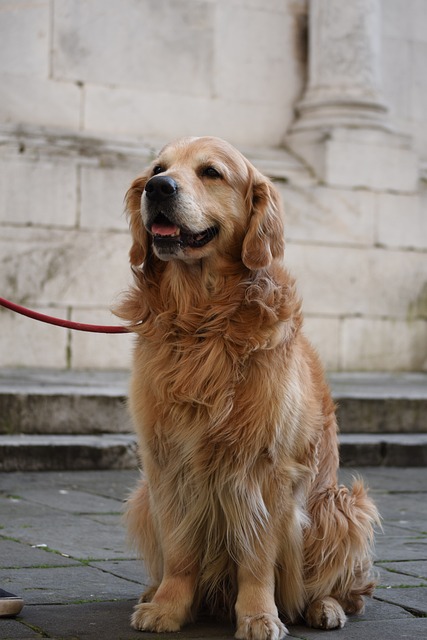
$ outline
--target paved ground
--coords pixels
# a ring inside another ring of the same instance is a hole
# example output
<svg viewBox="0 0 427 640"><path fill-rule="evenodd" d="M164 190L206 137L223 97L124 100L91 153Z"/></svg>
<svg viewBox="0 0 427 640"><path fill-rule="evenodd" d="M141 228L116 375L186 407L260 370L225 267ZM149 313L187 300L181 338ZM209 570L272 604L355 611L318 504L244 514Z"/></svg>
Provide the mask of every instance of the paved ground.
<svg viewBox="0 0 427 640"><path fill-rule="evenodd" d="M143 567L126 548L125 537L120 521L123 500L134 483L138 473L131 471L18 473L0 474L0 587L24 597L26 604L18 619L0 621L0 638L26 640L41 638L60 640L139 640L151 638L226 640L233 637L233 626L203 619L176 634L144 634L130 630L129 616L145 581ZM291 638L332 640L427 639L427 470L423 468L366 468L360 470L371 488L384 519L384 533L377 536L377 566L380 577L380 585L363 616L351 618L343 631L322 632L298 626L290 627ZM342 474L344 482L353 471L345 469Z"/></svg>

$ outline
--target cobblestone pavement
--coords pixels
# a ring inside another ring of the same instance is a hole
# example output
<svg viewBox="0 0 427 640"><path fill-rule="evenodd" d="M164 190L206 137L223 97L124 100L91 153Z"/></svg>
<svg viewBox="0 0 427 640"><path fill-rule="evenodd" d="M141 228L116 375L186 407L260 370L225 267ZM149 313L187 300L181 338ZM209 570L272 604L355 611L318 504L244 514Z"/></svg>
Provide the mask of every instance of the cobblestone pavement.
<svg viewBox="0 0 427 640"><path fill-rule="evenodd" d="M234 627L209 619L202 619L175 634L140 633L130 629L129 616L146 580L143 567L126 547L125 534L120 521L123 501L135 482L137 473L132 471L97 471L89 472L0 473L0 587L24 598L26 604L18 619L0 619L0 638L26 640L41 638L77 640L189 639L206 638L221 640L233 637ZM338 631L323 632L302 626L289 626L290 638L334 640L427 638L427 470L423 468L367 468L359 469L371 489L383 517L384 529L377 537L377 566L381 582L362 616L350 618L345 628ZM344 469L341 478L346 481L355 470Z"/></svg>

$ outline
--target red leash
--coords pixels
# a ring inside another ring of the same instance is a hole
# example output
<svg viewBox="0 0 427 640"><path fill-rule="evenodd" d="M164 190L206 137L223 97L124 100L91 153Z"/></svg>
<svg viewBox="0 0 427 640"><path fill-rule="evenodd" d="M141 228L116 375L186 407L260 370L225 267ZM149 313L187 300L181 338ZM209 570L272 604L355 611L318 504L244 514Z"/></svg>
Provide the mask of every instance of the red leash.
<svg viewBox="0 0 427 640"><path fill-rule="evenodd" d="M119 333L128 333L128 329L126 327L119 325L114 325L110 326L106 325L98 325L75 322L47 315L31 310L0 297L0 305L20 314L39 321L58 326L70 329L89 332L118 334Z"/></svg>

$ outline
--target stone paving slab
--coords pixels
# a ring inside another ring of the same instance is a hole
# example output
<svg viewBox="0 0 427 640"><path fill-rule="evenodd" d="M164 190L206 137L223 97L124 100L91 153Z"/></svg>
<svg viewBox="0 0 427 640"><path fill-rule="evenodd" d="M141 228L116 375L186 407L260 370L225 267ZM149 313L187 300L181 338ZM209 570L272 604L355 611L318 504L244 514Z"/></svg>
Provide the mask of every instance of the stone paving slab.
<svg viewBox="0 0 427 640"><path fill-rule="evenodd" d="M28 568L24 571L17 569L0 569L0 582L6 590L12 593L19 593L29 607L36 604L61 604L120 599L132 599L138 594L138 590L133 583L96 568L81 564L77 566L40 568Z"/></svg>
<svg viewBox="0 0 427 640"><path fill-rule="evenodd" d="M423 520L427 520L427 500L420 500L419 494L415 492L407 492L403 491L394 493L381 493L375 495L375 500L383 518L388 521L395 523L412 521L414 518L418 521ZM419 471L423 476L426 472L423 468ZM424 489L427 492L427 482Z"/></svg>
<svg viewBox="0 0 427 640"><path fill-rule="evenodd" d="M58 509L62 511L80 513L118 513L122 512L123 506L123 502L118 500L72 489L59 489L55 491L47 493L44 489L22 489L20 494L23 499L32 503L40 504Z"/></svg>
<svg viewBox="0 0 427 640"><path fill-rule="evenodd" d="M144 566L142 562L138 560L115 560L113 561L91 561L90 566L95 567L105 572L108 572L119 577L138 583L144 586L135 586L135 594L139 594L143 592L143 588L149 585L149 580L146 574ZM417 580L417 577L412 579Z"/></svg>
<svg viewBox="0 0 427 640"><path fill-rule="evenodd" d="M377 559L382 559L386 561L422 560L427 560L427 536L417 537L387 538L384 536L377 536L375 548L375 552Z"/></svg>
<svg viewBox="0 0 427 640"><path fill-rule="evenodd" d="M0 627L2 635L2 639L7 640L34 640L42 638L41 634L21 623L13 619L2 619L0 622Z"/></svg>
<svg viewBox="0 0 427 640"><path fill-rule="evenodd" d="M413 576L427 581L427 560L414 562L410 561L387 563L388 562L381 563L381 567L395 571L408 576Z"/></svg>
<svg viewBox="0 0 427 640"><path fill-rule="evenodd" d="M385 565L376 565L376 571L379 578L379 585L377 588L377 593L381 598L382 588L387 590L393 587L400 587L404 586L405 588L409 586L418 587L427 587L427 580L420 577L410 576L407 574L402 575L402 574L399 570L388 565L391 569L387 569Z"/></svg>
<svg viewBox="0 0 427 640"><path fill-rule="evenodd" d="M183 631L176 633L153 633L147 632L141 633L130 628L130 615L137 600L129 601L64 606L33 607L29 608L25 615L25 621L43 630L51 638L58 640L128 640L193 640L209 638L216 640L231 640L234 635L234 627L230 624L223 624L210 620L204 620L192 625L187 625Z"/></svg>
<svg viewBox="0 0 427 640"><path fill-rule="evenodd" d="M94 558L99 559L108 559L124 557L129 557L129 553L126 551L125 532L123 528L117 525L107 524L102 525L86 516L77 516L58 511L48 517L42 517L26 516L24 512L19 516L2 523L1 535L32 545L44 544L50 549L78 559Z"/></svg>
<svg viewBox="0 0 427 640"><path fill-rule="evenodd" d="M392 587L388 589L377 589L375 596L376 598L385 602L397 604L402 607L418 616L423 616L427 618L427 587L420 586L422 587Z"/></svg>
<svg viewBox="0 0 427 640"><path fill-rule="evenodd" d="M73 471L61 471L52 472L46 471L42 473L29 471L0 474L0 492L10 494L19 486L21 491L25 489L33 489L36 485L37 489L50 489L82 490L87 493L111 498L122 501L128 495L135 485L140 474L138 470L123 470L119 473L111 473L111 470L81 470L77 473Z"/></svg>
<svg viewBox="0 0 427 640"><path fill-rule="evenodd" d="M17 620L0 621L0 638L20 639L51 638L55 640L150 640L177 640L210 638L220 640L234 637L234 626L203 618L175 634L140 633L130 629L129 618L146 581L144 567L126 547L120 512L123 501L138 478L138 472L121 471L75 472L61 472L0 474L0 583L2 587L24 596L26 605ZM381 583L361 616L351 617L343 630L327 632L314 630L301 625L289 626L290 638L304 640L342 640L415 639L427 637L427 560L426 509L427 487L425 469L343 469L340 478L346 480L356 473L365 476L384 517L384 532L377 535L377 565ZM58 553L30 547L43 542Z"/></svg>
<svg viewBox="0 0 427 640"><path fill-rule="evenodd" d="M22 568L33 567L60 566L76 565L79 561L66 557L65 555L48 551L44 548L39 548L0 537L0 569Z"/></svg>
<svg viewBox="0 0 427 640"><path fill-rule="evenodd" d="M403 492L407 493L425 491L427 487L427 467L423 468L417 467L414 468L410 467L403 469L402 474L396 473L396 468L380 467L365 467L356 474L353 468L341 468L339 472L340 481L346 484L351 484L352 478L361 476L365 484L374 494L383 493L399 493Z"/></svg>
<svg viewBox="0 0 427 640"><path fill-rule="evenodd" d="M341 630L326 631L302 628L292 629L293 636L302 640L400 640L404 639L411 640L425 640L427 637L427 619L393 619L389 625L385 621L361 622L354 624L348 624Z"/></svg>

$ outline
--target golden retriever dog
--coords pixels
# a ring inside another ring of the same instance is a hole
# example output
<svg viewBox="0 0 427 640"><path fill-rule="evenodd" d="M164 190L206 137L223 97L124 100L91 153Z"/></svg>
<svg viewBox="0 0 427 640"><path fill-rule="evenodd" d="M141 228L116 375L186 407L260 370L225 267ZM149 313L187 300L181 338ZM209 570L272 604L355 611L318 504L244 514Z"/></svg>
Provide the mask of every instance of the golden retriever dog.
<svg viewBox="0 0 427 640"><path fill-rule="evenodd" d="M143 557L152 585L142 596L131 619L134 629L158 632L177 631L194 618L201 607L215 615L225 613L234 617L239 640L278 640L287 634L285 623L304 619L308 625L324 629L342 628L348 614L363 611L363 596L373 593L371 550L377 511L358 479L350 489L337 485L338 451L334 405L317 356L302 332L301 304L292 278L284 266L284 224L282 206L275 186L228 143L213 137L183 138L166 146L143 175L134 180L126 199L133 244L129 253L135 281L117 312L137 335L129 403L138 437L143 477L126 505L129 534Z"/></svg>

